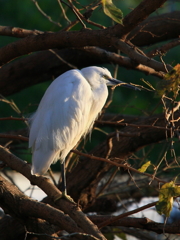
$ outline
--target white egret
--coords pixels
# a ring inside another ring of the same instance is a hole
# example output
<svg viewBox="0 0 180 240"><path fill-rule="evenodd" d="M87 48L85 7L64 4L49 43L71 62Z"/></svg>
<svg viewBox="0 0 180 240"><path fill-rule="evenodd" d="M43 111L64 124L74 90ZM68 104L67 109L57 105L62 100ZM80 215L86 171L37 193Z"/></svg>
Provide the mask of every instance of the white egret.
<svg viewBox="0 0 180 240"><path fill-rule="evenodd" d="M66 196L66 183L64 167L64 162L66 157L70 151L77 143L77 142L91 130L94 122L98 115L101 111L106 101L108 94L107 86L117 85L124 82L117 80L112 77L110 72L105 68L93 66L84 68L81 70L75 69L65 72L52 82L46 91L35 114L30 118L30 126L29 147L32 147L32 174L40 175L46 173L52 163L54 163L59 159L61 163L62 175L62 181L63 187L62 191ZM131 85L124 83L123 86L134 88L136 88Z"/></svg>

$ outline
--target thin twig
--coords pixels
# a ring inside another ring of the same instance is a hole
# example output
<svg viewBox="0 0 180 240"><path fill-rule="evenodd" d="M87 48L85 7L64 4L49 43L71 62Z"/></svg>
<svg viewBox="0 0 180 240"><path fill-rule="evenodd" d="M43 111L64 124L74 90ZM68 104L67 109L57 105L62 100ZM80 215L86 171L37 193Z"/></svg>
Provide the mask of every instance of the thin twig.
<svg viewBox="0 0 180 240"><path fill-rule="evenodd" d="M64 17L67 21L67 22L71 23L71 22L68 18L64 9L61 3L61 0L57 0L58 3L62 11L62 13Z"/></svg>
<svg viewBox="0 0 180 240"><path fill-rule="evenodd" d="M141 125L133 124L118 122L104 121L100 120L96 120L96 123L100 124L109 125L120 126L124 126L128 127L128 126L140 128L152 128L157 129L170 131L171 130L170 128L157 126L151 125ZM179 129L174 129L177 130Z"/></svg>
<svg viewBox="0 0 180 240"><path fill-rule="evenodd" d="M28 127L29 125L27 119L25 118L20 110L13 100L9 100L5 98L5 97L0 94L0 101L4 102L10 105L10 106L17 114L21 116L21 118L24 118L24 122Z"/></svg>
<svg viewBox="0 0 180 240"><path fill-rule="evenodd" d="M163 55L171 49L179 45L180 45L180 38L176 38L178 39L175 39L165 44L160 47L153 50L147 54L148 57L152 57L160 55Z"/></svg>
<svg viewBox="0 0 180 240"><path fill-rule="evenodd" d="M70 5L69 8L70 6L70 8L76 16L81 24L82 24L83 28L86 28L86 26L82 20L78 13L79 12L77 8L73 5L71 0L68 0L68 1Z"/></svg>
<svg viewBox="0 0 180 240"><path fill-rule="evenodd" d="M28 139L29 138L19 135L5 134L0 134L0 138L5 138L16 139L24 141L26 141L27 143Z"/></svg>
<svg viewBox="0 0 180 240"><path fill-rule="evenodd" d="M58 22L52 20L52 18L43 11L36 0L31 0L35 5L40 13L52 23L58 26L58 27L62 27L62 25Z"/></svg>
<svg viewBox="0 0 180 240"><path fill-rule="evenodd" d="M26 121L29 119L25 118L20 118L9 116L11 117L6 117L0 118L0 121L7 120L15 120L22 121Z"/></svg>
<svg viewBox="0 0 180 240"><path fill-rule="evenodd" d="M68 2L71 2L72 6L72 7L68 4L65 2L61 0L61 2L62 2L67 5L67 6L73 10L74 8L74 12L78 19L73 22L67 27L63 29L63 30L67 31L75 25L80 21L82 21L81 19L82 19L88 23L101 29L105 29L106 27L99 24L88 19L89 17L92 13L101 3L101 1L94 6L87 10L85 13L81 14L77 8L76 9L74 5L73 5L71 1ZM82 24L85 29L86 27L86 25L82 22L80 23Z"/></svg>
<svg viewBox="0 0 180 240"><path fill-rule="evenodd" d="M162 183L166 183L166 181L165 181L153 176L153 175L146 173L141 172L136 169L131 167L131 166L123 164L120 164L112 161L108 159L102 158L87 154L81 152L77 150L70 150L73 152L81 156L83 156L90 159L101 161L108 163L115 166L124 168L142 175L144 175L154 179L155 180Z"/></svg>
<svg viewBox="0 0 180 240"><path fill-rule="evenodd" d="M96 195L95 198L98 198L101 194L112 181L114 178L116 174L119 170L119 168L116 168L111 175L106 183L100 190Z"/></svg>
<svg viewBox="0 0 180 240"><path fill-rule="evenodd" d="M111 224L116 221L126 217L133 214L137 213L145 209L155 206L158 201L145 205L144 206L128 212L126 213L124 213L118 216L114 217L111 218L111 219L101 223L101 224L98 225L99 228L101 228Z"/></svg>
<svg viewBox="0 0 180 240"><path fill-rule="evenodd" d="M68 65L69 67L73 69L77 69L77 67L69 63L65 60L58 54L52 49L50 49L48 50L52 53L60 60L64 63Z"/></svg>

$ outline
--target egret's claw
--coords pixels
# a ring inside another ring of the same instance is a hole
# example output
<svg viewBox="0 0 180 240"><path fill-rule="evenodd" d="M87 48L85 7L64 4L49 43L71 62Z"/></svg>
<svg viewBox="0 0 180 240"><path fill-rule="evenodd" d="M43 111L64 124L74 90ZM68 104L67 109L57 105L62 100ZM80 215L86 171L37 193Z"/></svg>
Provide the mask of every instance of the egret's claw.
<svg viewBox="0 0 180 240"><path fill-rule="evenodd" d="M73 200L74 199L70 197L72 196L66 194L65 192L61 192L63 193L58 195L60 196L58 196L54 199L54 203L55 202L60 199L63 198L69 201L70 202L71 202L75 204L77 203Z"/></svg>

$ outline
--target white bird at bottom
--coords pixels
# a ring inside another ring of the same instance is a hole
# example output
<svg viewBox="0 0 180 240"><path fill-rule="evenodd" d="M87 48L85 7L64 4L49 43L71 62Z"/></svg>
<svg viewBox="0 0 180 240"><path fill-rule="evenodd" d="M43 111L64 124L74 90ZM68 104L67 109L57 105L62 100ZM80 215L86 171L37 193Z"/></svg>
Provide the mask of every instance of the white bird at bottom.
<svg viewBox="0 0 180 240"><path fill-rule="evenodd" d="M112 77L110 72L105 68L93 66L94 67L87 67L80 70L76 69L70 70L62 74L51 83L44 95L35 114L30 119L30 128L29 145L32 149L32 174L39 175L46 173L52 163L54 163L59 159L61 163L63 195L67 195L64 164L65 158L83 136L90 132L96 119L101 111L108 97L108 91L107 86L117 85L121 83L125 86L137 89L137 88L131 85L115 79Z"/></svg>

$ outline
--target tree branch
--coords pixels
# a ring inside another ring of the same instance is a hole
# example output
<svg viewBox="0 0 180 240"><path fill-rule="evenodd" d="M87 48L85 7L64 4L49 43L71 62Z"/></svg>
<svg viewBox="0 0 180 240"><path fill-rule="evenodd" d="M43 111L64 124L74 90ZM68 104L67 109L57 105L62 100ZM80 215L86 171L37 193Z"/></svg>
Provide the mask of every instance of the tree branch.
<svg viewBox="0 0 180 240"><path fill-rule="evenodd" d="M6 26L0 26L0 35L3 36L9 36L18 38L22 38L32 35L43 34L44 32L37 30L30 30L16 27Z"/></svg>
<svg viewBox="0 0 180 240"><path fill-rule="evenodd" d="M8 166L24 175L27 179L29 179L32 184L35 185L39 186L50 198L51 199L55 199L59 198L60 195L61 197L61 192L47 179L41 176L39 176L31 175L30 168L30 166L17 157L12 154L6 149L1 146L0 147L0 160L6 163ZM60 199L56 201L56 205L63 211L69 215L84 231L84 232L92 235L100 239L105 240L104 236L101 233L95 225L91 223L91 222L83 213L78 206L74 206L74 204L70 202L60 198Z"/></svg>
<svg viewBox="0 0 180 240"><path fill-rule="evenodd" d="M128 44L122 41L115 39L114 42L114 46L118 49L120 50L128 56L129 56L132 61L135 61L136 64L142 64L151 68L155 70L155 71L159 71L166 72L166 70L163 63L157 61L149 58L144 54L145 55L138 53L140 52L136 51L136 47L129 46ZM172 70L172 66L168 65L166 65L168 71Z"/></svg>
<svg viewBox="0 0 180 240"><path fill-rule="evenodd" d="M175 40L169 42L165 44L160 47L157 48L153 50L149 53L147 55L148 57L161 56L165 54L171 49L179 45L180 45L180 38L176 39L173 39Z"/></svg>
<svg viewBox="0 0 180 240"><path fill-rule="evenodd" d="M123 56L113 52L110 52L106 50L96 47L84 47L85 51L89 53L89 57L93 56L92 55L97 57L100 60L114 63L129 69L134 69L146 73L144 74L152 75L156 76L160 78L163 78L164 74L163 72L164 70L164 66L160 63L151 59L151 60L144 57L144 59L139 62L136 62L137 58L136 57L138 54L135 50L131 49L129 49L131 53L132 58L126 57ZM153 69L149 64L151 61L155 64L153 64L156 68L156 63L158 63L158 64L161 69L161 71L156 71L156 69ZM123 47L122 52L125 52L124 48ZM128 56L130 55L128 54L127 54ZM132 60L135 59L135 61ZM148 65L147 63L148 61Z"/></svg>
<svg viewBox="0 0 180 240"><path fill-rule="evenodd" d="M137 25L150 15L154 11L163 4L166 0L160 0L158 1L152 0L150 4L148 0L145 0L139 4L139 6L128 15L124 19L124 27L119 24L114 27L109 28L101 30L91 30L85 29L81 31L77 32L78 31L65 32L49 33L41 34L36 36L32 35L27 38L22 39L16 42L11 43L0 49L0 66L20 56L36 51L44 50L54 48L60 48L58 49L69 47L77 48L87 46L98 46L102 48L108 47L112 45L111 38L112 40L112 36L119 38L131 31ZM141 11L141 15L137 14L137 11ZM5 52L7 54L2 54Z"/></svg>
<svg viewBox="0 0 180 240"><path fill-rule="evenodd" d="M165 41L176 38L178 38L180 34L179 30L180 20L180 12L178 11L173 11L175 12L171 12L156 16L156 17L149 18L141 23L141 24L131 31L131 33L129 34L127 39L131 41L134 45L141 46L148 46L157 43Z"/></svg>
<svg viewBox="0 0 180 240"><path fill-rule="evenodd" d="M5 96L12 94L18 91L35 84L51 79L52 77L56 77L69 69L69 67L58 59L57 57L47 51L31 55L7 65L2 67L0 71L2 78L0 78L0 85L1 93ZM143 24L140 29L135 29L131 35L131 40L134 44L139 45L145 45L145 43L149 44L153 42L157 42L179 36L180 32L179 31L180 16L179 12L172 12L174 13L163 14L163 15L151 18L142 23ZM117 57L116 53L111 53L111 56L106 55L103 59L103 52L99 53L99 49L96 54L80 50L68 49L57 51L57 52L62 58L74 65L80 68L91 65L101 64L106 63L110 60L114 60L114 62L126 67L134 68L149 74L153 74L159 76L160 78L164 76L162 73L141 64L135 64L131 59L121 56ZM16 33L30 31L25 29L20 29L20 31L17 29ZM7 35L13 34L14 31L10 28ZM0 56L6 56L6 53ZM166 30L162 29L166 26ZM47 69L45 74L44 69ZM28 34L35 34L32 32ZM2 28L8 28L7 26ZM93 47L91 48L93 53ZM158 30L160 32L158 35ZM151 38L151 42L149 41Z"/></svg>
<svg viewBox="0 0 180 240"><path fill-rule="evenodd" d="M64 72L71 69L69 66L59 59L55 55L48 51L44 51L42 52L36 53L26 57L18 60L14 62L3 66L0 70L0 87L2 96L7 96L26 88L39 83L50 80L55 78ZM70 63L80 68L101 63L105 63L107 61L100 60L95 56L89 57L88 53L81 50L71 49L64 49L62 50L56 50L56 52L61 58Z"/></svg>
<svg viewBox="0 0 180 240"><path fill-rule="evenodd" d="M24 217L31 217L44 219L50 223L60 227L60 229L64 229L68 232L82 232L82 231L70 217L66 215L61 211L43 203L41 203L31 199L23 194L19 189L1 176L0 177L0 187L1 191L0 200L0 204L3 209L7 209L8 213L19 218Z"/></svg>
<svg viewBox="0 0 180 240"><path fill-rule="evenodd" d="M125 217L125 218L115 221L117 222L110 223L110 226L121 226L137 228L141 229L155 232L159 234L164 233L180 234L179 222L174 222L176 223L170 224L158 223L151 220L147 218L139 218L129 217ZM98 215L94 216L91 216L89 217L94 223L98 225L102 223L104 220L104 222L109 220L113 217L111 216L105 216Z"/></svg>
<svg viewBox="0 0 180 240"><path fill-rule="evenodd" d="M152 13L157 9L161 7L167 0L158 0L160 1L153 0L149 1L147 0L143 0L138 6L127 15L126 16L123 20L124 27L123 32L122 38L125 38L127 34L128 34L137 26L143 21Z"/></svg>

